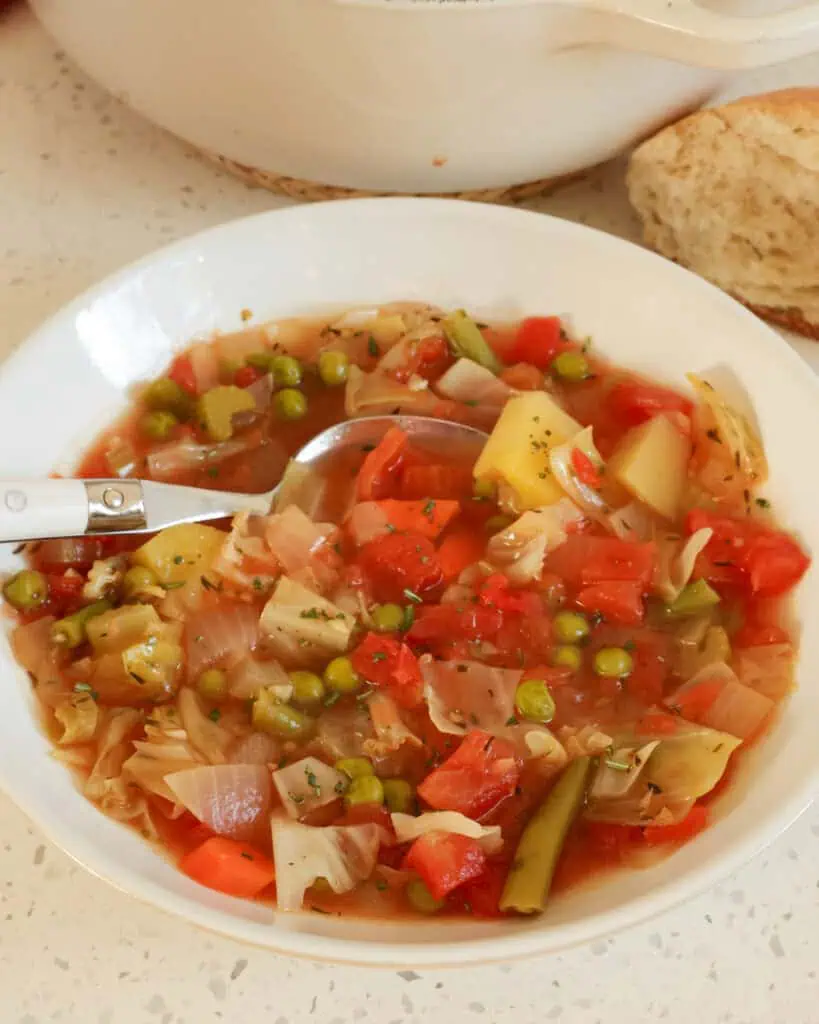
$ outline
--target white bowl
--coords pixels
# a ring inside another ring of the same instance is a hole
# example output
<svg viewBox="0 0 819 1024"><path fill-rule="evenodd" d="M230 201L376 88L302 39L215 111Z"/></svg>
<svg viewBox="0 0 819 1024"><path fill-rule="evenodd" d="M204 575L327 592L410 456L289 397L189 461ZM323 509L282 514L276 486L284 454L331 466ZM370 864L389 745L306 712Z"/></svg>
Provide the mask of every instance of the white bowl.
<svg viewBox="0 0 819 1024"><path fill-rule="evenodd" d="M584 227L528 212L448 201L393 199L356 201L287 209L231 223L169 247L108 279L61 311L7 362L0 373L0 432L6 440L2 461L4 476L35 476L69 464L123 404L129 384L159 372L174 352L196 335L239 326L243 307L268 318L400 298L423 299L446 306L464 305L485 317L568 312L575 328L617 361L681 385L685 372L728 363L752 398L773 470L769 491L784 522L798 532L810 550L819 552L819 485L810 448L819 431L819 382L795 354L756 318L702 280L636 247ZM810 802L819 774L819 750L816 743L816 680L819 676L819 630L804 631L798 677L801 685L725 800L720 821L673 856L645 871L618 874L610 882L560 896L540 918L495 924L477 921L412 924L350 920L314 914L286 916L197 887L127 829L107 819L77 792L67 771L49 756L49 746L36 723L29 681L14 662L4 637L0 652L6 682L0 726L0 783L51 838L84 866L127 892L206 927L255 944L298 955L370 964L451 964L500 959L557 950L622 928L665 909L716 882L773 840ZM805 622L819 613L819 574L813 570L798 589L797 612ZM11 551L3 553L0 569L15 563Z"/></svg>

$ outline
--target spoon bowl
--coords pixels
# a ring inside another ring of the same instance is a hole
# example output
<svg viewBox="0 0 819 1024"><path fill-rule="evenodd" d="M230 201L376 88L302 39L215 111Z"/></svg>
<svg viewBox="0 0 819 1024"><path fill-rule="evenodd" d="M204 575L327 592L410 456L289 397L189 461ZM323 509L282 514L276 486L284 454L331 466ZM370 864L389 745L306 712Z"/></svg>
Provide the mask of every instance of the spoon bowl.
<svg viewBox="0 0 819 1024"><path fill-rule="evenodd" d="M62 537L105 534L135 534L153 532L178 524L223 519L244 511L265 515L270 512L283 482L260 494L237 493L133 479L114 478L89 480L53 479L34 481L0 481L0 542L13 542ZM375 445L391 427L398 426L414 440L431 447L460 448L465 458L478 453L488 435L475 428L445 420L414 416L376 416L344 421L328 428L311 439L293 456L293 462L304 467L318 466L348 447Z"/></svg>

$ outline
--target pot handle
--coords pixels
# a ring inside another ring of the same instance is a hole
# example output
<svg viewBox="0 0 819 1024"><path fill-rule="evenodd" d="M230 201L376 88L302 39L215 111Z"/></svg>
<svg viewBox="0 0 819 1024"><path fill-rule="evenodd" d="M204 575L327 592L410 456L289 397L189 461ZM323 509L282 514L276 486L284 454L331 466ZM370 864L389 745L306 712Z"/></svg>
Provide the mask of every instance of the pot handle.
<svg viewBox="0 0 819 1024"><path fill-rule="evenodd" d="M749 69L784 62L819 50L819 3L815 2L771 15L742 17L722 14L688 0L670 0L666 4L654 0L559 0L563 4L600 15L593 41L669 59L693 66L726 70Z"/></svg>
<svg viewBox="0 0 819 1024"><path fill-rule="evenodd" d="M819 51L819 1L770 15L742 17L722 14L699 5L691 0L555 0L554 5L574 9L594 15L594 28L574 45L602 44L640 52L694 66L725 70L742 70L778 63ZM339 5L406 10L430 7L456 15L480 9L487 10L528 6L553 5L547 0L331 0Z"/></svg>

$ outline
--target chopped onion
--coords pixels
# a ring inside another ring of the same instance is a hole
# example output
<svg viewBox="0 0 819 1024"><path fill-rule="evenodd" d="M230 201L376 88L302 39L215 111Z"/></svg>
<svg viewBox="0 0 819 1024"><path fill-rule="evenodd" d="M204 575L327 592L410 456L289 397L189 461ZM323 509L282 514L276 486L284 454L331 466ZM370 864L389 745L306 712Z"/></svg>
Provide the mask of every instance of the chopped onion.
<svg viewBox="0 0 819 1024"><path fill-rule="evenodd" d="M686 539L681 548L677 539L661 541L659 545L660 555L660 568L655 586L663 599L670 603L677 599L693 574L697 558L710 541L713 531L709 528L702 528Z"/></svg>
<svg viewBox="0 0 819 1024"><path fill-rule="evenodd" d="M219 384L219 365L216 350L210 342L202 342L194 345L189 349L187 354L192 368L197 394L202 394Z"/></svg>
<svg viewBox="0 0 819 1024"><path fill-rule="evenodd" d="M242 764L204 766L176 772L166 775L165 782L177 800L200 821L217 834L241 840L252 839L259 831L259 826L267 821L271 802L271 783L269 770L262 765Z"/></svg>
<svg viewBox="0 0 819 1024"><path fill-rule="evenodd" d="M287 673L276 660L261 661L248 656L228 672L228 687L230 695L240 701L255 698L261 689L271 689L277 700L285 702L291 698L293 688Z"/></svg>
<svg viewBox="0 0 819 1024"><path fill-rule="evenodd" d="M626 747L615 749L611 756L601 760L589 794L592 799L615 799L625 796L636 782L653 752L659 744L660 740L654 740L638 748Z"/></svg>
<svg viewBox="0 0 819 1024"><path fill-rule="evenodd" d="M500 826L484 826L458 812L450 811L435 811L413 816L402 813L392 813L391 819L398 843L412 842L419 837L429 833L447 833L461 835L478 841L487 855L494 855L504 846Z"/></svg>
<svg viewBox="0 0 819 1024"><path fill-rule="evenodd" d="M771 644L738 649L735 653L733 667L741 683L758 693L774 701L782 700L793 688L794 668L794 653L791 644Z"/></svg>
<svg viewBox="0 0 819 1024"><path fill-rule="evenodd" d="M725 663L714 663L703 668L665 700L672 708L682 695L704 682L717 682L721 684L720 693L711 705L699 716L698 721L702 724L744 739L749 738L757 732L774 707L774 702L766 696L742 684L731 669Z"/></svg>
<svg viewBox="0 0 819 1024"><path fill-rule="evenodd" d="M435 390L445 397L456 401L483 404L500 409L508 399L517 393L490 370L469 358L460 358L439 378L435 385Z"/></svg>
<svg viewBox="0 0 819 1024"><path fill-rule="evenodd" d="M29 673L39 682L54 665L54 657L55 651L50 639L52 625L57 620L52 616L47 616L19 626L11 632L10 643L15 659L22 668Z"/></svg>
<svg viewBox="0 0 819 1024"><path fill-rule="evenodd" d="M315 757L306 757L273 772L273 782L286 812L292 818L297 819L340 798L346 789L346 779L342 774Z"/></svg>
<svg viewBox="0 0 819 1024"><path fill-rule="evenodd" d="M232 739L230 732L206 715L196 694L190 688L183 688L176 697L182 725L186 732L189 742L209 764L223 764L227 760L225 752Z"/></svg>
<svg viewBox="0 0 819 1024"><path fill-rule="evenodd" d="M185 644L187 655L188 679L193 682L206 669L218 663L228 667L238 664L254 650L259 640L259 612L252 606L244 603L223 601L215 608L194 615L185 623Z"/></svg>
<svg viewBox="0 0 819 1024"><path fill-rule="evenodd" d="M363 756L365 743L374 739L375 735L370 716L363 702L355 702L351 705L341 703L323 711L318 720L316 743L322 755L333 761L345 758Z"/></svg>
<svg viewBox="0 0 819 1024"><path fill-rule="evenodd" d="M282 652L282 656L292 657L295 645L296 653L302 644L330 653L342 653L347 649L355 620L331 602L286 576L281 576L261 615L260 626L269 646Z"/></svg>
<svg viewBox="0 0 819 1024"><path fill-rule="evenodd" d="M350 418L375 415L400 413L420 415L435 415L440 400L428 390L413 391L405 384L399 382L393 377L377 371L369 374L365 373L355 366L350 366L345 392L345 413Z"/></svg>
<svg viewBox="0 0 819 1024"><path fill-rule="evenodd" d="M333 891L338 894L352 890L358 883L372 875L380 845L385 836L385 831L375 824L341 827L314 827L295 822L274 819L272 823L273 850L276 873L277 907L284 911L296 911L301 908L305 891L319 878L325 879Z"/></svg>
<svg viewBox="0 0 819 1024"><path fill-rule="evenodd" d="M147 455L147 466L151 477L158 480L169 480L173 482L179 473L215 465L228 458L247 452L260 445L261 437L251 433L238 438L211 445L200 445L188 439L160 446Z"/></svg>
<svg viewBox="0 0 819 1024"><path fill-rule="evenodd" d="M760 485L768 478L768 468L762 443L755 429L748 418L730 405L720 393L707 381L689 373L688 378L699 398L710 410L713 415L720 440L726 447L732 464L746 479L752 485Z"/></svg>
<svg viewBox="0 0 819 1024"><path fill-rule="evenodd" d="M281 751L281 745L273 737L266 733L253 732L246 735L237 742L230 755L229 762L235 764L254 764L270 765L278 762Z"/></svg>
<svg viewBox="0 0 819 1024"><path fill-rule="evenodd" d="M555 504L524 512L516 521L493 536L488 543L486 555L489 561L503 572L511 581L521 584L540 578L546 554L567 540L566 526L583 522L583 515L569 499L562 499Z"/></svg>
<svg viewBox="0 0 819 1024"><path fill-rule="evenodd" d="M497 733L515 744L517 754L525 760L536 759L552 767L556 770L564 766L568 759L565 749L552 732L544 726L526 722L521 722L510 726L505 730Z"/></svg>
<svg viewBox="0 0 819 1024"><path fill-rule="evenodd" d="M378 537L388 534L390 530L388 516L380 504L374 501L366 501L354 505L345 524L354 543L359 547Z"/></svg>
<svg viewBox="0 0 819 1024"><path fill-rule="evenodd" d="M314 523L297 505L291 505L268 517L264 529L265 541L286 574L292 575L309 568L316 577L322 589L330 588L337 578L341 558L330 547L338 535L337 527L329 523Z"/></svg>
<svg viewBox="0 0 819 1024"><path fill-rule="evenodd" d="M609 527L616 536L625 540L640 542L646 542L652 540L655 534L655 521L647 508L638 502L633 502L611 513L607 520Z"/></svg>
<svg viewBox="0 0 819 1024"><path fill-rule="evenodd" d="M78 693L71 696L63 703L57 705L54 709L54 716L63 728L63 733L57 742L62 746L90 742L94 737L99 721L99 708L96 702L89 693Z"/></svg>
<svg viewBox="0 0 819 1024"><path fill-rule="evenodd" d="M591 723L579 727L573 726L564 726L559 729L558 734L570 759L585 756L595 756L607 750L613 743L612 737Z"/></svg>
<svg viewBox="0 0 819 1024"><path fill-rule="evenodd" d="M127 561L123 555L117 555L106 559L94 561L82 590L82 597L90 602L96 601L107 597L116 589L123 576L127 566Z"/></svg>
<svg viewBox="0 0 819 1024"><path fill-rule="evenodd" d="M436 661L427 654L420 659L425 695L431 721L440 732L453 735L464 735L471 725L495 733L505 728L514 711L514 695L523 673L519 670L496 668L474 661Z"/></svg>
<svg viewBox="0 0 819 1024"><path fill-rule="evenodd" d="M398 749L406 742L416 746L422 746L421 741L411 731L402 720L398 708L392 699L383 693L373 693L367 701L367 705L376 735L376 740L364 742L363 749L372 756L380 756Z"/></svg>
<svg viewBox="0 0 819 1024"><path fill-rule="evenodd" d="M97 729L97 756L84 786L84 794L93 800L99 800L104 795L106 788L105 784L108 780L119 777L131 747L127 741L142 720L142 713L132 708L122 708L105 713Z"/></svg>
<svg viewBox="0 0 819 1024"><path fill-rule="evenodd" d="M586 427L568 441L549 450L549 465L559 485L581 510L597 521L607 525L611 510L597 490L580 480L577 476L572 465L572 452L576 449L586 455L597 469L603 466L603 461L594 444L592 427Z"/></svg>

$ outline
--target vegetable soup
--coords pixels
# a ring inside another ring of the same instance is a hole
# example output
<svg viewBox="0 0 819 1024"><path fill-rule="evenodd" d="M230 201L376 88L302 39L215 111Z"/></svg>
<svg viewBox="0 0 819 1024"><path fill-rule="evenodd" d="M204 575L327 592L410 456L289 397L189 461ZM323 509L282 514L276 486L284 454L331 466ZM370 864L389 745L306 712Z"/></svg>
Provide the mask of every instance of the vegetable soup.
<svg viewBox="0 0 819 1024"><path fill-rule="evenodd" d="M200 884L240 897L272 901L280 910L379 915L505 915L541 912L554 892L616 866L641 866L648 851L670 852L709 825L710 802L747 746L763 732L792 685L796 645L783 620L783 602L810 562L759 492L768 474L762 445L749 422L706 381L692 375L687 395L614 365L548 315L497 326L416 303L396 303L326 319L280 321L199 342L177 357L164 376L141 387L126 415L99 439L78 468L82 477L126 476L259 493L284 480L270 515L238 515L231 523L176 525L151 537L66 539L28 545L28 566L4 582L16 658L29 673L58 758L77 773L84 794L105 813L138 829ZM344 418L399 413L444 418L480 428L489 436L477 456L420 447L395 425L374 445L343 453L311 471L288 460L311 436Z"/></svg>

